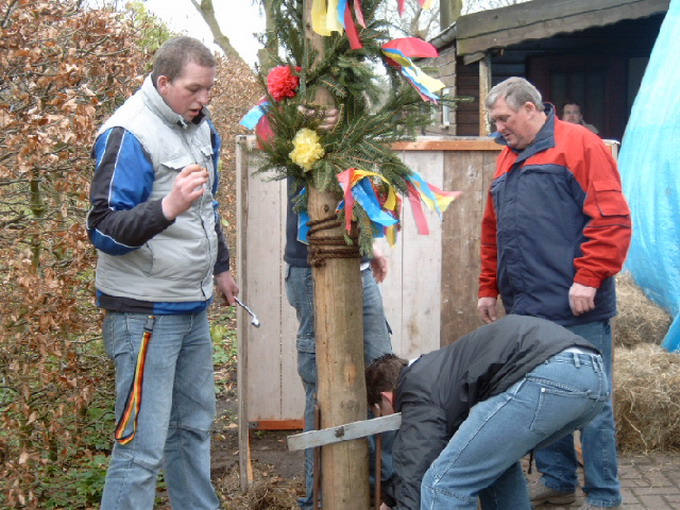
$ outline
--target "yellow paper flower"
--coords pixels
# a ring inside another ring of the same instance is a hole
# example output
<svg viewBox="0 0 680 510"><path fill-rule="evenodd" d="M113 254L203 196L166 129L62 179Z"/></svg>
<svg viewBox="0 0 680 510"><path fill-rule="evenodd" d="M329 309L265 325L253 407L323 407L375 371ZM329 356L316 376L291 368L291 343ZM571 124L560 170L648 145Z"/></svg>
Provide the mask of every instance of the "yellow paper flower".
<svg viewBox="0 0 680 510"><path fill-rule="evenodd" d="M313 164L324 156L325 152L319 141L319 135L313 130L306 128L301 128L295 135L292 142L295 148L289 154L290 159L296 164L301 167L306 171L311 170Z"/></svg>

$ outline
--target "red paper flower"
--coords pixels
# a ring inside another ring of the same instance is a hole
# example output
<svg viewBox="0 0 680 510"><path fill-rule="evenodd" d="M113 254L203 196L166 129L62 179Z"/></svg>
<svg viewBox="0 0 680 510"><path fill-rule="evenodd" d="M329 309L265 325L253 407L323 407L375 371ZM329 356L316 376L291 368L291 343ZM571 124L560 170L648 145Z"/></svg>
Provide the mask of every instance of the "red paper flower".
<svg viewBox="0 0 680 510"><path fill-rule="evenodd" d="M268 89L270 94L277 102L287 98L295 97L297 89L298 89L300 80L298 76L294 75L290 66L277 66L270 71L267 78ZM295 70L298 72L302 69L298 66Z"/></svg>

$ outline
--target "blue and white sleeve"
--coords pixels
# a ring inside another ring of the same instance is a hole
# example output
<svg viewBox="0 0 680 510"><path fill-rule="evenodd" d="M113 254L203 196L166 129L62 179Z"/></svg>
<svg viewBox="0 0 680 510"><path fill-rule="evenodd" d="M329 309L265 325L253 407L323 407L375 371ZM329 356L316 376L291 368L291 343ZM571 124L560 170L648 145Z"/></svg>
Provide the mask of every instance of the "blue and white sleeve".
<svg viewBox="0 0 680 510"><path fill-rule="evenodd" d="M173 223L164 217L160 200L149 201L155 177L153 166L150 158L137 138L123 128L115 127L103 133L97 138L93 151L95 162L95 171L90 190L91 207L87 219L87 226L89 237L97 249L112 255L123 255L137 249L150 239Z"/></svg>

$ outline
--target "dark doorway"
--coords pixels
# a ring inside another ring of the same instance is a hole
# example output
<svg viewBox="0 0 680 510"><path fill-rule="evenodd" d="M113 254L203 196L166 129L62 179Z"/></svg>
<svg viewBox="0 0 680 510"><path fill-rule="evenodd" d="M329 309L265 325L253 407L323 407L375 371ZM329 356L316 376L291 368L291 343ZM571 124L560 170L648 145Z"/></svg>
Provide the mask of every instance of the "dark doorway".
<svg viewBox="0 0 680 510"><path fill-rule="evenodd" d="M545 100L554 104L561 116L561 107L567 101L580 103L585 121L595 126L603 138L621 140L625 129L627 114L626 110L628 93L627 59L620 57L597 57L580 55L530 58L528 64L528 79L534 83L543 94Z"/></svg>

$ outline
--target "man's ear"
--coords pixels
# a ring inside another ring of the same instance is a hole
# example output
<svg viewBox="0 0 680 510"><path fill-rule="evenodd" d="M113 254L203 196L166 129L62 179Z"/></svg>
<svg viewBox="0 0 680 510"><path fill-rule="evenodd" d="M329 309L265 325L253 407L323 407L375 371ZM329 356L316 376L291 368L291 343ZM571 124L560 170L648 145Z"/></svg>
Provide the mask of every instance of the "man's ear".
<svg viewBox="0 0 680 510"><path fill-rule="evenodd" d="M523 107L528 115L531 115L537 111L537 108L535 104L531 102L527 101L523 106Z"/></svg>
<svg viewBox="0 0 680 510"><path fill-rule="evenodd" d="M157 79L156 87L159 93L164 94L167 90L167 86L169 85L170 81L167 76L163 75L160 75Z"/></svg>
<svg viewBox="0 0 680 510"><path fill-rule="evenodd" d="M381 392L381 400L380 407L382 415L387 415L395 413L393 402L393 392Z"/></svg>

